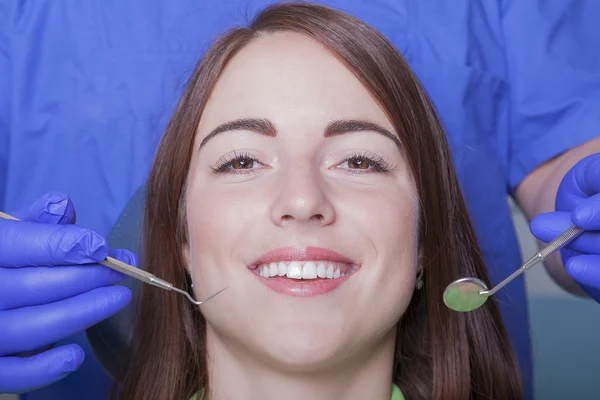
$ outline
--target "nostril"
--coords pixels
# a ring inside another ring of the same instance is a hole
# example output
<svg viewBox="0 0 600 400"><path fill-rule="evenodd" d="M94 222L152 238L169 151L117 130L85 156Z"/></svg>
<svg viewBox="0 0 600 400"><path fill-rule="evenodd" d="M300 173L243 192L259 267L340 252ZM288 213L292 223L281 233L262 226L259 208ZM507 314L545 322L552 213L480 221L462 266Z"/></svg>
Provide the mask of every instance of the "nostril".
<svg viewBox="0 0 600 400"><path fill-rule="evenodd" d="M322 214L314 214L307 218L305 218L301 216L295 216L291 214L285 214L280 217L280 221L288 223L296 220L299 222L303 221L308 222L314 222L323 223L326 219L326 217Z"/></svg>

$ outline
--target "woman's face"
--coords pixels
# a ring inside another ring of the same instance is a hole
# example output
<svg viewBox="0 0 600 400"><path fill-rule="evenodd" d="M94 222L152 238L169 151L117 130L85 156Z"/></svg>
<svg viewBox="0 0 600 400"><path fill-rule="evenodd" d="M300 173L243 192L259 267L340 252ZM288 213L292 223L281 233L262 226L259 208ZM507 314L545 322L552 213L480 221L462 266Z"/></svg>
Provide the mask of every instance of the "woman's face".
<svg viewBox="0 0 600 400"><path fill-rule="evenodd" d="M309 369L331 365L358 354L366 354L393 345L396 324L407 307L413 293L418 260L418 198L412 177L391 123L363 85L333 55L308 37L293 33L278 33L257 39L236 55L222 74L208 102L199 125L185 194L189 244L183 249L197 298L201 299L224 286L229 288L201 309L207 320L209 342L226 349L236 357L251 356L282 368Z"/></svg>

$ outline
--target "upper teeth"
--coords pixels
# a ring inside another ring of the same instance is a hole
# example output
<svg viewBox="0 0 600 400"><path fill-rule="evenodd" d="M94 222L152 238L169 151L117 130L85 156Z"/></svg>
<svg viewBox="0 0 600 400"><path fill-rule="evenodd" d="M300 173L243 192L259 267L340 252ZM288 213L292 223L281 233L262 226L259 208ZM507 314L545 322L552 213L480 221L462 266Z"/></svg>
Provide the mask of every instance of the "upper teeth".
<svg viewBox="0 0 600 400"><path fill-rule="evenodd" d="M255 272L264 277L286 276L293 279L307 279L326 278L333 279L348 275L350 272L347 264L343 263L337 263L325 261L305 261L307 262L293 261L285 262L275 262L268 264L262 264L257 267Z"/></svg>

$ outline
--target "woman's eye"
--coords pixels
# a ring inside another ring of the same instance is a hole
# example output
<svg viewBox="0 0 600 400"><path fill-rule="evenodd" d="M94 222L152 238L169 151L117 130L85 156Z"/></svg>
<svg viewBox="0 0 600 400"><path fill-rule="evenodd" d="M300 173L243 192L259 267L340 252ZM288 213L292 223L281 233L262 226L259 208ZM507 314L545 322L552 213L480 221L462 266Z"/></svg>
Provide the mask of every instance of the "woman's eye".
<svg viewBox="0 0 600 400"><path fill-rule="evenodd" d="M353 156L346 158L342 164L340 164L340 167L350 170L354 173L373 172L389 172L391 168L388 162L382 158L377 156L363 155L353 155Z"/></svg>
<svg viewBox="0 0 600 400"><path fill-rule="evenodd" d="M247 169L251 168L254 164L255 160L246 158L243 159L239 158L238 159L232 160L230 164L232 169Z"/></svg>
<svg viewBox="0 0 600 400"><path fill-rule="evenodd" d="M348 160L348 165L350 168L357 169L369 169L370 164L371 165L369 160L361 159L357 158L353 158Z"/></svg>
<svg viewBox="0 0 600 400"><path fill-rule="evenodd" d="M232 158L226 158L217 162L217 164L211 167L212 171L216 173L249 173L255 170L260 167L260 162L253 157L245 155L239 155Z"/></svg>

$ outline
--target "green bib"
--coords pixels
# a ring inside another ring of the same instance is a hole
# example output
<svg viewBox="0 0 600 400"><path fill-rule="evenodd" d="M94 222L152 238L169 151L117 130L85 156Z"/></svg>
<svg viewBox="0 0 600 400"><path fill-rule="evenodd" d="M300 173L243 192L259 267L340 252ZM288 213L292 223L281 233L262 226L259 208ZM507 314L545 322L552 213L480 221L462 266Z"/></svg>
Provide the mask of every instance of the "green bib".
<svg viewBox="0 0 600 400"><path fill-rule="evenodd" d="M405 400L405 399L399 388L394 384L392 386L392 392L390 400ZM198 400L199 398L199 393L197 393L189 400ZM201 400L201 396L200 399Z"/></svg>

